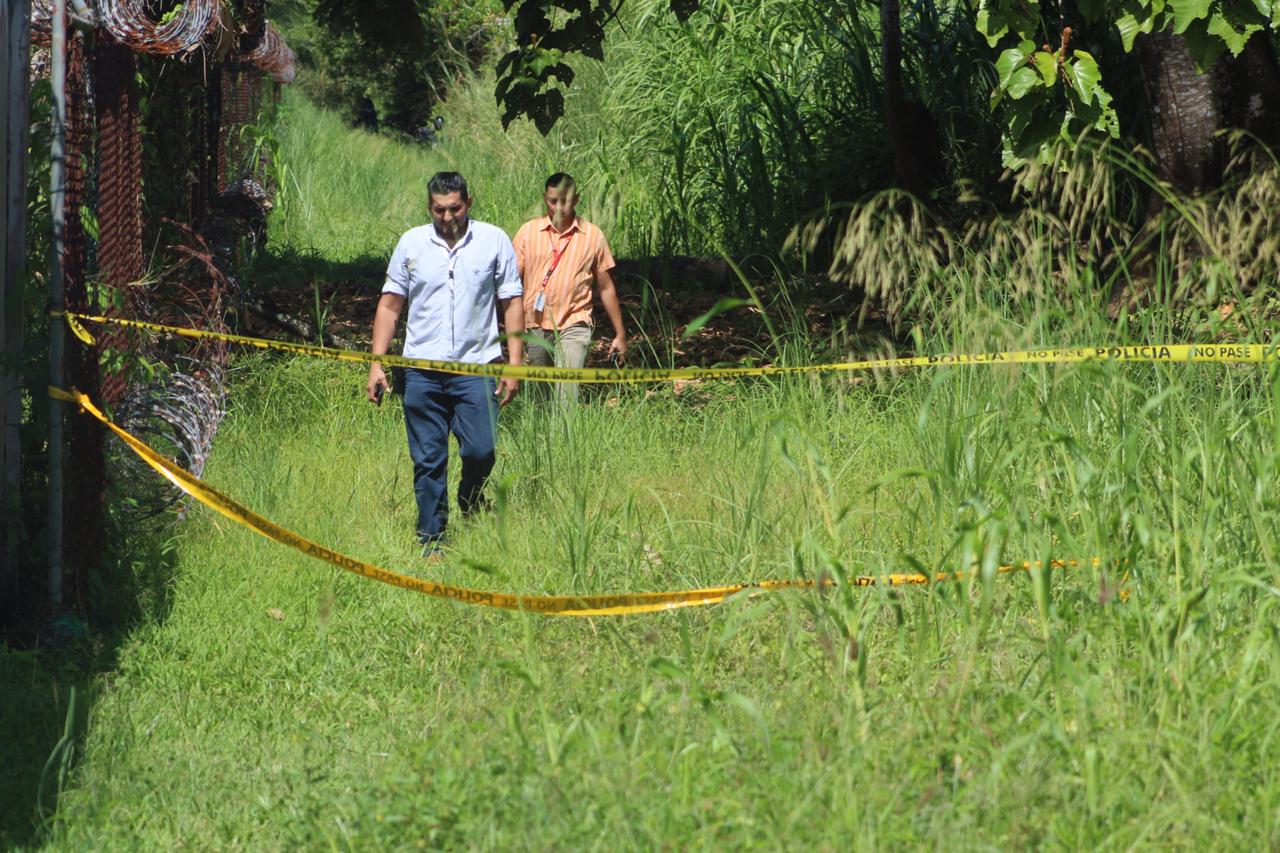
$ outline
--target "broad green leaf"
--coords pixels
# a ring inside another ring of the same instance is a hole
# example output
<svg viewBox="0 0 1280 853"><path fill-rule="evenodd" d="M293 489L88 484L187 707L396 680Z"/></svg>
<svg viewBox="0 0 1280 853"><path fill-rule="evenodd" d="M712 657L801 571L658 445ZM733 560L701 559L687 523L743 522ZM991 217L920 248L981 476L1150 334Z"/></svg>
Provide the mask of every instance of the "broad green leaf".
<svg viewBox="0 0 1280 853"><path fill-rule="evenodd" d="M1152 33L1154 18L1149 16L1141 20L1130 14L1125 14L1116 19L1116 25L1122 40L1123 47L1126 52L1131 51L1135 40L1139 33Z"/></svg>
<svg viewBox="0 0 1280 853"><path fill-rule="evenodd" d="M975 19L975 25L978 30L987 40L990 47L995 47L1003 37L1011 32L1020 35L1033 31L1038 21L1038 0L979 0L978 9Z"/></svg>
<svg viewBox="0 0 1280 853"><path fill-rule="evenodd" d="M1206 20L1192 22L1183 34L1190 52L1202 72L1207 71L1226 48L1223 38L1208 33Z"/></svg>
<svg viewBox="0 0 1280 853"><path fill-rule="evenodd" d="M1034 89L1045 85L1039 74L1028 67L1023 67L1014 73L1006 90L1011 98L1015 100L1021 99Z"/></svg>
<svg viewBox="0 0 1280 853"><path fill-rule="evenodd" d="M1029 41L1023 41L1015 48L1010 48L1002 51L995 64L998 76L998 86L1003 89L1007 87L1013 73L1024 65L1029 55L1034 52L1035 48L1033 43Z"/></svg>
<svg viewBox="0 0 1280 853"><path fill-rule="evenodd" d="M1058 74L1058 68L1057 57L1055 54L1042 51L1038 51L1033 56L1035 64L1046 86L1051 86L1056 83Z"/></svg>
<svg viewBox="0 0 1280 853"><path fill-rule="evenodd" d="M1078 50L1073 52L1073 59L1064 64L1070 84L1083 102L1089 102L1093 100L1096 93L1100 89L1101 74L1095 59L1087 52Z"/></svg>
<svg viewBox="0 0 1280 853"><path fill-rule="evenodd" d="M1218 11L1210 16L1206 29L1209 34L1221 38L1233 56L1239 56L1250 36L1263 29L1264 20L1260 20L1252 9L1231 6L1229 10Z"/></svg>
<svg viewBox="0 0 1280 853"><path fill-rule="evenodd" d="M1008 122L1007 132L1010 137L1015 139L1021 135L1034 118L1035 104L1028 102L1012 105Z"/></svg>
<svg viewBox="0 0 1280 853"><path fill-rule="evenodd" d="M563 54L558 50L546 50L539 48L535 48L530 51L530 55L525 64L529 72L536 77L541 77L552 66L559 62Z"/></svg>
<svg viewBox="0 0 1280 853"><path fill-rule="evenodd" d="M1213 0L1169 0L1169 5L1173 12L1174 18L1174 32L1180 34L1185 32L1192 22L1206 18L1209 15Z"/></svg>
<svg viewBox="0 0 1280 853"><path fill-rule="evenodd" d="M1042 114L1036 116L1025 128L1021 134L1013 140L1013 147L1012 152L1015 157L1026 159L1039 155L1046 146L1051 145L1058 136L1061 126L1061 118L1052 114Z"/></svg>
<svg viewBox="0 0 1280 853"><path fill-rule="evenodd" d="M1026 165L1026 160L1018 157L1013 152L1013 141L1007 133L1002 136L1002 154L1001 158L1002 164L1005 168L1013 170L1020 169Z"/></svg>
<svg viewBox="0 0 1280 853"><path fill-rule="evenodd" d="M1100 85L1094 88L1094 96L1089 102L1078 98L1074 89L1070 91L1071 106L1062 125L1062 137L1069 144L1074 145L1080 135L1087 130L1100 131L1114 138L1118 136L1119 130L1118 116L1111 106L1112 98Z"/></svg>
<svg viewBox="0 0 1280 853"><path fill-rule="evenodd" d="M989 13L986 9L980 9L976 15L975 24L977 30L987 39L989 47L994 48L1002 37L1008 32L1007 25L999 28L994 28Z"/></svg>

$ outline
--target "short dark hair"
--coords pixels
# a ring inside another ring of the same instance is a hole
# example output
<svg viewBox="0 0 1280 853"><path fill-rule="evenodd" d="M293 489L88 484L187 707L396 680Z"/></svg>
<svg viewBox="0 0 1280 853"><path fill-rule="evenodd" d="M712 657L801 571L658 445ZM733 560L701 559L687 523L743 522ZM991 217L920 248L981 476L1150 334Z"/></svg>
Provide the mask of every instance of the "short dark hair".
<svg viewBox="0 0 1280 853"><path fill-rule="evenodd" d="M576 182L572 176L563 172L557 172L548 177L545 183L544 191L551 189L576 189Z"/></svg>
<svg viewBox="0 0 1280 853"><path fill-rule="evenodd" d="M428 189L431 196L442 196L455 192L459 193L464 201L469 200L468 186L464 177L458 172L441 171L434 174L429 181Z"/></svg>

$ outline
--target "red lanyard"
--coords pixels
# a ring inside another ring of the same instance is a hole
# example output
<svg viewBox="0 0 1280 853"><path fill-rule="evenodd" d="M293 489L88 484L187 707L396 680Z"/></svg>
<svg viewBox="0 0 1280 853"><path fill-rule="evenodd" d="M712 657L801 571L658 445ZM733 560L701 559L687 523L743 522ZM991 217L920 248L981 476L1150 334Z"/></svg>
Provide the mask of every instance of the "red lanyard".
<svg viewBox="0 0 1280 853"><path fill-rule="evenodd" d="M541 283L540 290L545 292L548 282L558 265L576 231L571 231L563 242L559 250L557 252L554 238L551 238L552 262L547 270Z"/></svg>

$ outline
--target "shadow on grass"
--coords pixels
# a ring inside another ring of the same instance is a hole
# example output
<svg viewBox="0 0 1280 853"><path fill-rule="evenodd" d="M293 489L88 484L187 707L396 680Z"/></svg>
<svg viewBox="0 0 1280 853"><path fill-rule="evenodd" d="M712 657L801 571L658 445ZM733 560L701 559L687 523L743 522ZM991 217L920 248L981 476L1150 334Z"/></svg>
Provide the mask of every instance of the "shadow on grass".
<svg viewBox="0 0 1280 853"><path fill-rule="evenodd" d="M367 339L384 279L387 257L370 255L339 261L325 258L316 251L300 251L291 247L270 247L255 257L241 277L245 287L238 325L240 333L263 337L294 339L344 348L356 346Z"/></svg>
<svg viewBox="0 0 1280 853"><path fill-rule="evenodd" d="M245 282L255 290L296 290L309 293L313 286L345 285L353 291L376 293L380 291L391 248L383 255L370 254L337 262L325 257L318 250L301 251L293 247L269 246L257 255L250 268L244 271Z"/></svg>
<svg viewBox="0 0 1280 853"><path fill-rule="evenodd" d="M90 574L79 610L83 616L68 611L54 616L44 604L34 604L33 597L43 601L44 589L38 589L24 602L5 602L0 645L0 765L0 850L38 846L45 841L61 795L69 784L81 751L89 713L104 684L104 676L116 667L120 650L138 624L165 620L170 610L173 573L172 526L153 522L147 530L132 528L124 536L118 526L109 541L113 543L100 568ZM25 569L33 573L43 572L43 566L31 559ZM75 520L68 519L68 536L75 536Z"/></svg>

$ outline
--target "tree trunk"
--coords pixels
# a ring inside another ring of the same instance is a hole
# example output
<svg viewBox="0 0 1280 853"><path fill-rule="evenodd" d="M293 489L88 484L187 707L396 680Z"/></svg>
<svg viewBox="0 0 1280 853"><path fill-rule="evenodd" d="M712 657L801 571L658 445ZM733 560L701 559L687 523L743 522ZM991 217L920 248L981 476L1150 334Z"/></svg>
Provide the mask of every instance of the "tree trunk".
<svg viewBox="0 0 1280 853"><path fill-rule="evenodd" d="M1247 130L1268 146L1280 145L1280 68L1273 43L1264 31L1252 37L1238 57L1227 57L1226 72L1229 88L1229 114L1231 126Z"/></svg>
<svg viewBox="0 0 1280 853"><path fill-rule="evenodd" d="M4 241L0 259L4 277L0 292L0 371L0 508L5 518L0 524L0 623L6 623L10 608L25 602L19 561L21 512L21 427L23 416L22 379L17 367L22 362L25 304L27 152L29 136L29 79L30 10L28 0L4 0L0 8L0 96L6 113L0 121L0 141L5 153L0 195L0 241Z"/></svg>
<svg viewBox="0 0 1280 853"><path fill-rule="evenodd" d="M919 174L910 152L911 143L906 134L905 109L901 78L901 34L900 3L896 0L880 0L880 20L882 40L882 63L886 122L892 150L896 184L919 198L921 194Z"/></svg>
<svg viewBox="0 0 1280 853"><path fill-rule="evenodd" d="M1244 128L1270 146L1280 142L1280 68L1268 33L1256 33L1238 57L1223 56L1205 74L1200 72L1182 36L1166 30L1141 37L1136 46L1147 102L1153 152L1157 160L1159 176L1184 193L1193 193L1220 186L1226 161L1226 142L1218 131L1230 128Z"/></svg>
<svg viewBox="0 0 1280 853"><path fill-rule="evenodd" d="M1225 124L1224 87L1216 68L1201 74L1183 37L1168 31L1159 31L1142 37L1137 41L1138 55L1147 102L1153 152L1156 159L1159 176L1182 192L1194 193L1220 184L1224 162L1222 142L1214 133Z"/></svg>
<svg viewBox="0 0 1280 853"><path fill-rule="evenodd" d="M896 0L880 0L880 17L885 118L893 156L896 185L921 200L927 199L929 190L935 186L942 173L941 145L936 126L926 107L906 98L902 80L902 39L900 3Z"/></svg>

